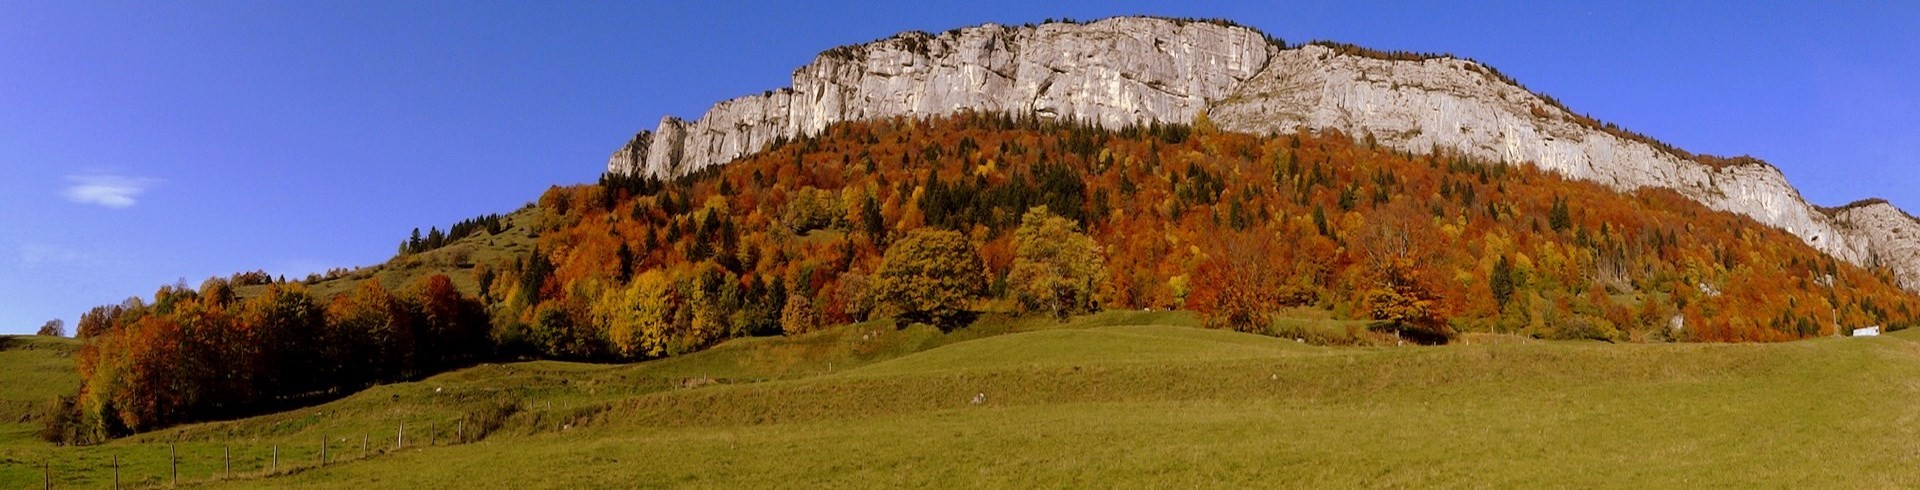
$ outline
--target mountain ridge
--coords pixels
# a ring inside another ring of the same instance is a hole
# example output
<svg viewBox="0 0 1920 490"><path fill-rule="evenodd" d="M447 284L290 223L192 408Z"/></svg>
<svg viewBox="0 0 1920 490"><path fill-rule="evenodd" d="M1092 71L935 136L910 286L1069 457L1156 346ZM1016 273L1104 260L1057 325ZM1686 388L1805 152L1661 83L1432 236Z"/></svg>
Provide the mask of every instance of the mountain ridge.
<svg viewBox="0 0 1920 490"><path fill-rule="evenodd" d="M868 43L830 48L794 71L791 86L719 102L694 121L664 116L654 131L642 131L608 158L608 173L672 177L730 161L785 139L815 134L834 122L877 118L935 116L970 110L1077 119L1111 129L1153 123L1187 123L1202 113L1224 130L1253 133L1335 129L1405 151L1450 150L1493 160L1528 163L1572 178L1597 182L1623 192L1647 186L1672 189L1711 208L1743 214L1797 236L1823 253L1856 265L1890 268L1904 288L1920 291L1920 222L1888 202L1867 200L1830 210L1807 202L1778 169L1757 158L1697 155L1580 114L1481 63L1449 55L1386 53L1320 41L1291 47L1262 32L1227 21L1118 17L1082 23L1055 22L1023 26L985 24L933 34L913 30Z"/></svg>

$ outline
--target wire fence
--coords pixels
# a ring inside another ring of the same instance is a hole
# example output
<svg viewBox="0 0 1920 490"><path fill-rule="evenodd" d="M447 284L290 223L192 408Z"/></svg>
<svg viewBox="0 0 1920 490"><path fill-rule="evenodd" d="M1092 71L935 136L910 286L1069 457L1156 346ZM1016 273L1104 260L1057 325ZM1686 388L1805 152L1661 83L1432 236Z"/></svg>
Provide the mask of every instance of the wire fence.
<svg viewBox="0 0 1920 490"><path fill-rule="evenodd" d="M91 457L101 461L63 461L57 468L53 459L44 460L40 465L42 489L73 487L98 488L137 488L173 487L229 480L255 479L300 472L347 462L367 460L409 449L466 444L485 438L487 428L478 424L474 415L469 414L453 420L432 420L421 423L396 422L391 428L353 433L348 431L319 433L308 443L279 439L273 442L226 443L191 442L186 444L171 442L163 446L143 445L92 452L106 454L85 456L69 454L67 458Z"/></svg>

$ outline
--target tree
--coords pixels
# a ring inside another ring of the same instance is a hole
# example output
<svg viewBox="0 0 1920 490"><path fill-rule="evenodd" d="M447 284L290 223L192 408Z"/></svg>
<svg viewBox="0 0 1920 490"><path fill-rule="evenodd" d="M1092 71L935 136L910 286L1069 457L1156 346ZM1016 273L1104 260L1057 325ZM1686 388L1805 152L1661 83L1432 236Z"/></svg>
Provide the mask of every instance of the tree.
<svg viewBox="0 0 1920 490"><path fill-rule="evenodd" d="M885 223L880 207L873 195L865 195L861 201L860 220L864 231L870 239L877 243L881 242L885 236Z"/></svg>
<svg viewBox="0 0 1920 490"><path fill-rule="evenodd" d="M1563 197L1555 197L1550 205L1549 216L1549 223L1551 228L1556 232L1565 230L1572 227L1572 220L1570 208L1567 200Z"/></svg>
<svg viewBox="0 0 1920 490"><path fill-rule="evenodd" d="M1514 268L1511 261L1503 254L1493 267L1489 282L1492 295L1499 309L1503 312L1511 300L1517 286Z"/></svg>
<svg viewBox="0 0 1920 490"><path fill-rule="evenodd" d="M541 303L534 308L530 336L533 343L546 357L566 359L591 359L603 353L602 339L591 325L583 324L584 310L589 309L572 301L552 300Z"/></svg>
<svg viewBox="0 0 1920 490"><path fill-rule="evenodd" d="M847 213L842 204L842 200L831 191L819 189L809 186L793 192L782 213L782 221L794 234L804 234L811 230L827 228L837 228L844 225L843 220Z"/></svg>
<svg viewBox="0 0 1920 490"><path fill-rule="evenodd" d="M683 324L685 328L677 330L668 346L667 354L674 355L699 350L727 336L743 333L736 331L733 313L742 310L743 293L737 277L712 262L699 263L679 285L686 300L684 307L688 314L688 321Z"/></svg>
<svg viewBox="0 0 1920 490"><path fill-rule="evenodd" d="M1101 249L1092 238L1082 233L1072 221L1053 214L1044 206L1037 206L1025 213L1015 234L1015 258L1006 280L1023 313L1045 311L1063 319L1075 313L1090 312L1098 308L1094 298L1099 281L1106 276Z"/></svg>
<svg viewBox="0 0 1920 490"><path fill-rule="evenodd" d="M415 322L419 319L414 307L388 292L377 279L366 279L351 294L336 295L327 308L328 323L337 330L345 332L359 341L361 359L352 359L350 369L364 376L370 381L403 379L415 373Z"/></svg>
<svg viewBox="0 0 1920 490"><path fill-rule="evenodd" d="M268 389L292 397L313 395L326 388L338 366L329 365L320 358L317 346L332 341L324 336L327 330L324 310L307 289L299 284L276 284L268 287L265 293L249 299L241 305L240 322L250 331L244 334L253 350L254 366L260 371L256 380Z"/></svg>
<svg viewBox="0 0 1920 490"><path fill-rule="evenodd" d="M1366 283L1358 292L1360 306L1374 319L1384 321L1387 327L1415 342L1431 344L1444 344L1455 334L1443 315L1445 305L1435 290L1422 275L1420 249L1408 229L1404 215L1398 224L1378 223L1372 238L1366 243Z"/></svg>
<svg viewBox="0 0 1920 490"><path fill-rule="evenodd" d="M48 321L39 328L35 335L60 337L65 336L64 321L60 319L53 319Z"/></svg>
<svg viewBox="0 0 1920 490"><path fill-rule="evenodd" d="M149 316L138 321L129 331L130 341L126 346L126 363L121 379L105 384L107 395L118 408L119 424L136 431L145 430L166 425L182 418L184 389L183 371L179 367L182 361L182 332L179 324L171 319L157 316Z"/></svg>
<svg viewBox="0 0 1920 490"><path fill-rule="evenodd" d="M1283 306L1295 306L1311 302L1315 295L1304 281L1310 280L1309 274L1291 273L1278 265L1286 263L1290 255L1302 253L1289 247L1284 237L1254 233L1221 233L1207 250L1207 258L1197 266L1184 307L1197 311L1209 328L1222 328L1245 332L1266 333L1270 326L1270 314ZM1321 260L1303 255L1304 260Z"/></svg>
<svg viewBox="0 0 1920 490"><path fill-rule="evenodd" d="M1362 306L1372 318L1388 322L1387 326L1417 342L1426 343L1445 343L1454 333L1441 315L1439 299L1432 290L1415 279L1413 262L1405 258L1394 258L1383 262L1370 272L1370 285L1360 292Z"/></svg>
<svg viewBox="0 0 1920 490"><path fill-rule="evenodd" d="M415 340L419 350L415 358L430 370L457 365L483 350L488 341L488 329L483 306L473 299L461 295L449 277L443 274L435 274L415 281L408 290L410 299L418 305L421 316Z"/></svg>
<svg viewBox="0 0 1920 490"><path fill-rule="evenodd" d="M673 332L675 313L680 306L678 292L667 274L657 269L651 269L637 276L623 289L605 294L594 304L594 316L602 322L614 348L620 356L632 357L664 355Z"/></svg>
<svg viewBox="0 0 1920 490"><path fill-rule="evenodd" d="M100 305L92 308L80 316L75 334L77 338L85 339L103 335L118 327L121 315L125 311L124 307L117 305Z"/></svg>
<svg viewBox="0 0 1920 490"><path fill-rule="evenodd" d="M781 314L780 322L783 332L787 335L796 335L812 331L819 325L819 315L805 295L794 294L788 296Z"/></svg>
<svg viewBox="0 0 1920 490"><path fill-rule="evenodd" d="M1234 267L1234 263L1243 261L1229 259L1225 260L1210 260L1202 264L1195 273L1201 286L1193 289L1187 297L1187 307L1199 313L1207 327L1229 329L1242 332L1265 333L1271 323L1272 297L1254 274L1244 268Z"/></svg>
<svg viewBox="0 0 1920 490"><path fill-rule="evenodd" d="M871 281L868 275L852 271L840 273L837 279L837 283L826 296L824 308L828 320L834 322L860 322L868 320L868 315L874 310L875 302L872 292Z"/></svg>
<svg viewBox="0 0 1920 490"><path fill-rule="evenodd" d="M933 323L944 328L953 326L974 300L982 297L987 285L984 266L979 256L963 235L954 231L922 228L914 230L886 250L875 286L875 293L878 300L897 309L903 319L913 322Z"/></svg>

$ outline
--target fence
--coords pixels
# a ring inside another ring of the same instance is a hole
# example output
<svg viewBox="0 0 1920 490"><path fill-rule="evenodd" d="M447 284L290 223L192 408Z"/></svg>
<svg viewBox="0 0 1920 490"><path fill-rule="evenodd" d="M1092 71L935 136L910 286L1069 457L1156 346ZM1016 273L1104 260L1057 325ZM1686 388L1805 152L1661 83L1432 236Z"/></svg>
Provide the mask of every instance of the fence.
<svg viewBox="0 0 1920 490"><path fill-rule="evenodd" d="M187 443L188 452L183 454L181 442L169 442L166 446L100 447L87 456L68 454L57 468L50 458L40 464L42 487L132 488L202 483L225 480L259 478L310 470L344 462L366 460L407 449L471 443L485 437L482 426L470 426L473 415L469 414L451 421L433 420L409 426L407 422L397 422L390 430L321 433L307 444L286 441L240 444L213 442ZM352 445L352 435L360 435L357 454ZM73 461L89 457L96 461ZM182 466L189 467L188 473L182 474ZM235 472L237 461L241 471Z"/></svg>

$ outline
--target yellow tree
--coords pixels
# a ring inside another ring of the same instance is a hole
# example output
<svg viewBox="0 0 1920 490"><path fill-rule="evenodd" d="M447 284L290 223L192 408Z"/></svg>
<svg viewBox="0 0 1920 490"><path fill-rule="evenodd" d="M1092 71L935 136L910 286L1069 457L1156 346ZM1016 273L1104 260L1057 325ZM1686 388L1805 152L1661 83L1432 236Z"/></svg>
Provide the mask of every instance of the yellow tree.
<svg viewBox="0 0 1920 490"><path fill-rule="evenodd" d="M665 273L654 268L637 276L623 289L616 294L605 294L595 302L593 309L596 318L603 323L611 342L620 355L630 357L665 355L672 332L674 313L679 303L677 291Z"/></svg>
<svg viewBox="0 0 1920 490"><path fill-rule="evenodd" d="M972 302L982 296L986 287L985 269L980 257L963 235L955 231L923 228L914 230L888 248L884 256L874 289L878 301L897 308L904 320L937 324L943 328L954 326Z"/></svg>
<svg viewBox="0 0 1920 490"><path fill-rule="evenodd" d="M1026 212L1014 237L1015 257L1007 279L1009 286L1023 313L1045 311L1062 318L1076 313L1092 311L1098 307L1094 297L1101 279L1106 277L1103 257L1097 243L1090 237L1080 232L1074 222L1051 213L1046 206L1037 206Z"/></svg>

